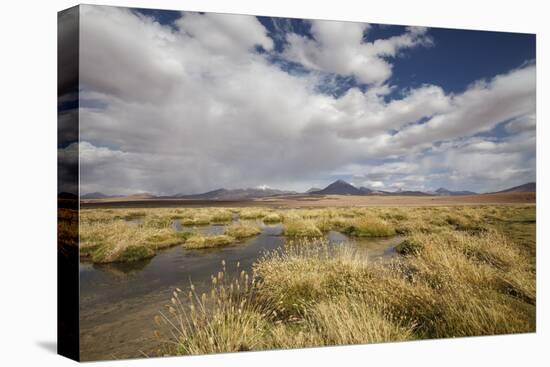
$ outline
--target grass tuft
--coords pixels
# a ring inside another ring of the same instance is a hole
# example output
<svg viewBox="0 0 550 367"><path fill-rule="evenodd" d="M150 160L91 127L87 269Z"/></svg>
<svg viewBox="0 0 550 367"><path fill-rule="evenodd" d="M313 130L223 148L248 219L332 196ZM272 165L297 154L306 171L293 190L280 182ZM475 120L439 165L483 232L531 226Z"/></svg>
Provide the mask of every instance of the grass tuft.
<svg viewBox="0 0 550 367"><path fill-rule="evenodd" d="M210 248L221 247L229 245L235 242L236 240L235 238L227 235L216 235L206 236L195 234L188 238L185 242L183 246L188 249L197 249Z"/></svg>
<svg viewBox="0 0 550 367"><path fill-rule="evenodd" d="M233 214L230 210L224 209L218 209L220 210L215 210L212 215L211 220L212 223L222 223L231 222L233 219Z"/></svg>
<svg viewBox="0 0 550 367"><path fill-rule="evenodd" d="M259 219L264 217L269 214L269 211L264 209L258 208L245 208L240 210L239 214L239 218L242 219L248 220L253 219Z"/></svg>
<svg viewBox="0 0 550 367"><path fill-rule="evenodd" d="M318 237L322 236L321 230L316 226L314 221L310 220L296 219L290 219L284 221L283 231L284 235L288 237Z"/></svg>
<svg viewBox="0 0 550 367"><path fill-rule="evenodd" d="M343 231L346 234L353 237L383 237L395 235L395 231L394 227L387 222L383 220L373 217L360 217L350 221Z"/></svg>
<svg viewBox="0 0 550 367"><path fill-rule="evenodd" d="M237 239L242 239L255 236L261 233L261 230L259 226L248 223L240 222L227 226L224 231L224 234Z"/></svg>
<svg viewBox="0 0 550 367"><path fill-rule="evenodd" d="M280 214L276 213L270 213L263 217L263 222L266 223L277 223L281 222L283 218L282 217Z"/></svg>

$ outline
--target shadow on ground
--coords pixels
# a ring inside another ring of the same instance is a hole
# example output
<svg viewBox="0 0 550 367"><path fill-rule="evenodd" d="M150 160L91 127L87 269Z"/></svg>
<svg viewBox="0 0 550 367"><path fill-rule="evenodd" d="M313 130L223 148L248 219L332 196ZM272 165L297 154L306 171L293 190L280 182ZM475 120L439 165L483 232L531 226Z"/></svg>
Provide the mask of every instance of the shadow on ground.
<svg viewBox="0 0 550 367"><path fill-rule="evenodd" d="M38 346L51 353L57 354L57 342L55 341L37 341L36 343Z"/></svg>

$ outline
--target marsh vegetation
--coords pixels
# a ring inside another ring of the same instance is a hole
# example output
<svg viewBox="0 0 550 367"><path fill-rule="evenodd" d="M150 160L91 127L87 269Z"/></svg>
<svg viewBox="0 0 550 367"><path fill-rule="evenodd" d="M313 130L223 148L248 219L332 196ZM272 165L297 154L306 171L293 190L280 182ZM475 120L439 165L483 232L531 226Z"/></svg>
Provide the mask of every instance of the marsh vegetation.
<svg viewBox="0 0 550 367"><path fill-rule="evenodd" d="M240 208L87 209L81 211L81 255L84 260L95 263L136 263L160 253L170 247L178 246L199 256L202 251L219 251L236 246L245 250L254 238L261 242L281 238L281 244L254 255L245 267L236 255L233 261L218 261L219 269L211 272L210 284L190 285L195 279L182 279L168 304L155 318L158 354L194 354L422 339L529 332L535 331L536 290L535 285L535 206L479 206L427 207L408 208L364 207L298 209ZM392 256L375 259L352 241L394 238ZM329 240L335 233L343 235L344 243ZM269 225L278 230L270 235L264 234ZM215 233L203 229L216 227Z"/></svg>
<svg viewBox="0 0 550 367"><path fill-rule="evenodd" d="M283 248L266 254L255 263L251 272L242 271L238 277L226 277L225 262L219 273L213 276L211 291L199 294L192 286L187 293L179 289L174 292L170 305L156 317L158 338L166 343L166 354L194 354L332 345L531 332L535 330L535 307L536 303L534 247L535 233L535 207L473 207L389 209L333 209L310 211L291 211L282 214L285 236L297 238ZM385 262L373 262L350 246L329 247L322 233L335 228L351 236L390 236L401 232L405 237L397 249L401 256ZM522 227L521 231L509 231L509 225Z"/></svg>

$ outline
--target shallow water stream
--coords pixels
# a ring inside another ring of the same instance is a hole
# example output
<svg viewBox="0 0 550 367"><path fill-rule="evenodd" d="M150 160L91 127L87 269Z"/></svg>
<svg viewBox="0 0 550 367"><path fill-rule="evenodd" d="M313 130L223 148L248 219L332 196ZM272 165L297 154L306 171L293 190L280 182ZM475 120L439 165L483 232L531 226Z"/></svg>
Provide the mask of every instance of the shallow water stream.
<svg viewBox="0 0 550 367"><path fill-rule="evenodd" d="M158 343L153 337L154 324L153 318L169 301L171 294L176 287L187 289L191 281L199 289L207 290L210 286L210 276L221 270L221 261L225 260L228 273L237 270L237 262L240 262L240 270L250 270L253 263L266 252L281 247L284 243L281 225L266 225L259 223L263 229L261 234L244 242L223 248L192 250L188 250L180 246L161 251L152 259L132 264L114 264L96 265L84 262L80 263L80 308L81 354L82 360L93 360L141 357L154 353ZM349 240L345 235L332 231L327 236L331 246L344 242L350 242L360 249L364 249L372 260L394 256L399 238ZM182 226L178 221L173 226L178 230L193 231L205 234L223 234L223 225L213 225L193 227Z"/></svg>

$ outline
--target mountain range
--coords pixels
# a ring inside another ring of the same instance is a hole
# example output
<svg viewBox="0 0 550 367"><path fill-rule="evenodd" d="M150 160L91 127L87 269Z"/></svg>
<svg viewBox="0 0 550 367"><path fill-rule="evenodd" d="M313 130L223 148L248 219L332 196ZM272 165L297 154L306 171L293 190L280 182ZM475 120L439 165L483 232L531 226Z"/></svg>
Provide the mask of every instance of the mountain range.
<svg viewBox="0 0 550 367"><path fill-rule="evenodd" d="M461 191L452 191L444 188L440 188L435 191L435 193L436 195L441 196L457 196L472 195L476 195L477 193L470 191L465 191L467 190Z"/></svg>
<svg viewBox="0 0 550 367"><path fill-rule="evenodd" d="M497 193L502 193L521 192L536 192L536 184L535 182L531 182L525 184L506 189L496 192Z"/></svg>
<svg viewBox="0 0 550 367"><path fill-rule="evenodd" d="M275 196L282 195L296 194L296 191L290 191L267 188L258 188L236 189L229 189L221 188L203 193L188 195L180 194L169 197L172 198L193 199L200 200L240 200Z"/></svg>
<svg viewBox="0 0 550 367"><path fill-rule="evenodd" d="M142 193L125 196L119 195L106 195L100 192L89 193L81 196L81 199L101 199L120 198L137 200L140 199L178 199L201 200L246 200L278 196L293 195L370 195L393 196L455 196L478 195L478 193L465 190L449 190L445 188L440 188L434 191L428 192L408 190L388 191L375 190L365 187L357 187L343 180L339 179L322 189L312 187L304 193L300 194L294 191L264 188L228 189L222 188L202 193L194 194L179 194L168 196L156 196L146 193ZM520 192L518 193L536 192L536 183L532 182L488 194Z"/></svg>
<svg viewBox="0 0 550 367"><path fill-rule="evenodd" d="M316 191L310 191L309 194L324 195L363 195L368 194L372 192L370 189L363 187L358 188L354 186L343 180L338 180L328 185L328 186L323 189Z"/></svg>
<svg viewBox="0 0 550 367"><path fill-rule="evenodd" d="M156 197L155 195L148 193L139 193L128 195L107 195L103 193L99 192L94 192L90 193L84 194L79 197L82 199L113 199L120 198L137 200L142 199L151 199Z"/></svg>

